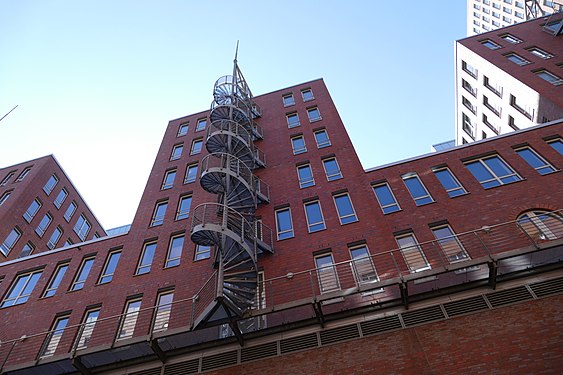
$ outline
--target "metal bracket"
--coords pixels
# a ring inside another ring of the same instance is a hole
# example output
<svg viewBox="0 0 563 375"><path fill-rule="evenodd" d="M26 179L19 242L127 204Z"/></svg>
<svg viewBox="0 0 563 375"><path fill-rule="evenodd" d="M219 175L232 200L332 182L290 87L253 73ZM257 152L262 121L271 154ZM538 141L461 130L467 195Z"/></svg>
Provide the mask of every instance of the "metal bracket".
<svg viewBox="0 0 563 375"><path fill-rule="evenodd" d="M496 288L497 280L497 276L498 266L497 261L493 261L487 263L489 270L488 283L491 288L491 289L495 290Z"/></svg>

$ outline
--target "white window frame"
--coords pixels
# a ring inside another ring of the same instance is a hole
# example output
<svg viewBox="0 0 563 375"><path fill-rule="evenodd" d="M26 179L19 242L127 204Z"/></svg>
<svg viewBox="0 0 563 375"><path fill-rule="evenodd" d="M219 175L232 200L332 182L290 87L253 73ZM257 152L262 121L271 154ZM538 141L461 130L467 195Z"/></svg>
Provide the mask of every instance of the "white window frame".
<svg viewBox="0 0 563 375"><path fill-rule="evenodd" d="M175 144L172 149L172 151L170 155L170 161L177 160L181 158L183 153L183 147L184 147L183 143L178 143L180 144Z"/></svg>
<svg viewBox="0 0 563 375"><path fill-rule="evenodd" d="M194 182L197 180L197 176L199 167L198 163L191 163L193 164L189 164L186 168L186 173L184 179L184 184L186 184ZM191 170L194 170L195 168L195 174L193 178L194 179L189 179L189 175Z"/></svg>
<svg viewBox="0 0 563 375"><path fill-rule="evenodd" d="M149 242L145 242L143 245L138 264L137 265L135 275L140 275L148 273L150 273L154 259L154 256L156 252L157 248L157 242L155 241L151 241ZM143 264L143 262L147 249L150 246L154 246L154 249L151 257L147 264Z"/></svg>
<svg viewBox="0 0 563 375"><path fill-rule="evenodd" d="M349 193L345 192L347 193L344 193L333 195L333 199L335 206L339 219L341 225L344 225L353 223L359 221L358 217L351 199ZM337 198L347 197L348 203L349 203L352 210L352 213L343 215L340 211L340 209L337 203ZM353 218L353 220L351 221L347 221L348 218ZM342 222L345 221L347 222Z"/></svg>
<svg viewBox="0 0 563 375"><path fill-rule="evenodd" d="M327 181L332 181L340 179L344 178L343 177L342 171L336 158L337 157L329 157L331 158L326 158L322 159L323 168L325 172L325 175L327 179ZM337 170L336 172L331 172L330 176L327 167L327 163L329 163L333 161L335 163Z"/></svg>
<svg viewBox="0 0 563 375"><path fill-rule="evenodd" d="M304 203L304 208L307 224L309 234L310 233L321 231L326 229L326 224L322 210L322 207L319 200L312 200L314 201L309 201ZM311 223L309 219L307 211L307 207L309 206L316 205L314 204L318 205L319 213L320 211L321 221ZM322 228L312 230L312 227L314 227L319 225L322 224Z"/></svg>
<svg viewBox="0 0 563 375"><path fill-rule="evenodd" d="M155 206L152 217L151 218L150 227L153 227L163 225L166 214L166 212L168 208L168 200L164 200L156 203ZM164 211L161 216L160 214L159 216L159 208L164 206Z"/></svg>
<svg viewBox="0 0 563 375"><path fill-rule="evenodd" d="M205 130L207 126L207 118L201 118L197 120L196 125L195 132L199 132Z"/></svg>
<svg viewBox="0 0 563 375"><path fill-rule="evenodd" d="M117 341L133 337L136 324L142 304L142 298L135 298L127 300L120 322L118 333L116 338L116 342Z"/></svg>
<svg viewBox="0 0 563 375"><path fill-rule="evenodd" d="M103 284L110 283L113 279L113 277L119 265L119 261L121 257L122 252L121 248L117 250L114 250L108 253L102 272L99 277L98 284ZM118 256L114 269L110 271L108 268L112 259L114 256ZM108 278L110 280L103 280Z"/></svg>
<svg viewBox="0 0 563 375"><path fill-rule="evenodd" d="M46 338L41 350L40 358L44 358L49 357L54 355L58 347L58 345L62 337L70 319L70 315L64 315L62 316L56 317ZM62 328L58 328L59 323L66 320Z"/></svg>
<svg viewBox="0 0 563 375"><path fill-rule="evenodd" d="M181 265L180 264L184 246L185 244L185 235L183 234L178 234L180 235L175 235L170 238L167 254L165 262L164 268L168 268ZM181 239L181 243L179 253L179 255L172 258L171 255L171 250L172 252L174 241Z"/></svg>
<svg viewBox="0 0 563 375"><path fill-rule="evenodd" d="M169 291L158 293L157 303L155 307L154 313L154 317L152 327L152 332L158 332L162 331L167 330L169 325L174 295L174 290ZM171 296L171 301L163 303L162 298L166 296Z"/></svg>
<svg viewBox="0 0 563 375"><path fill-rule="evenodd" d="M306 89L302 89L301 92L302 98L304 102L311 101L315 99L312 89L308 88ZM310 94L310 97L306 98L307 93L308 94Z"/></svg>
<svg viewBox="0 0 563 375"><path fill-rule="evenodd" d="M433 198L428 191L428 190L420 178L417 173L411 172L413 173L408 173L401 176L404 184L415 203L418 206L429 204L434 202ZM425 194L418 196L414 197L414 192L412 191L407 183L407 180L417 180L420 185L420 187L424 190Z"/></svg>
<svg viewBox="0 0 563 375"><path fill-rule="evenodd" d="M86 311L82 322L80 328L80 333L77 338L76 345L76 350L86 349L92 336L100 313L100 308L94 308ZM95 316L91 316L92 314L96 314Z"/></svg>
<svg viewBox="0 0 563 375"><path fill-rule="evenodd" d="M174 184L176 177L177 173L177 169L171 169L166 171L164 176L163 181L161 188L161 190L165 190L170 189L174 186ZM173 173L173 176L172 181L168 182L168 179L170 175L172 175Z"/></svg>
<svg viewBox="0 0 563 375"><path fill-rule="evenodd" d="M381 182L383 183L378 183L374 185L372 185L372 189L374 193L382 211L385 215L393 213L399 211L401 211L401 208L395 196L394 195L392 190L387 182ZM377 193L376 189L385 186L393 199L394 203L383 206ZM392 209L392 211L386 212L387 209ZM393 208L396 206L396 209L394 209Z"/></svg>
<svg viewBox="0 0 563 375"><path fill-rule="evenodd" d="M315 265L319 287L321 294L339 290L341 289L337 271L332 254L333 253L324 253L314 257ZM320 259L330 258L330 264L324 265L319 264Z"/></svg>
<svg viewBox="0 0 563 375"><path fill-rule="evenodd" d="M469 260L470 258L467 252L458 237L453 230L449 224L442 224L444 225L434 226L430 228L435 238L444 255L449 263L454 263L462 261ZM446 236L442 237L438 237L437 232L446 228L450 233Z"/></svg>
<svg viewBox="0 0 563 375"><path fill-rule="evenodd" d="M316 105L315 107L307 108L307 115L310 123L316 122L322 120L322 116L318 107ZM318 114L318 117L312 117L312 114L315 110Z"/></svg>
<svg viewBox="0 0 563 375"><path fill-rule="evenodd" d="M332 145L327 130L323 128L324 129L319 129L315 131L314 132L315 139L317 146L318 149L331 146ZM321 134L319 133L323 133L327 136L326 137L327 140L321 143L319 143L319 139L317 138L317 134Z"/></svg>
<svg viewBox="0 0 563 375"><path fill-rule="evenodd" d="M364 285L379 282L380 280L374 265L372 257L366 244L350 247L349 250L351 262L350 262L352 269L357 285ZM353 252L361 249L365 249L366 255L362 256L355 257Z"/></svg>
<svg viewBox="0 0 563 375"><path fill-rule="evenodd" d="M203 148L203 140L202 138L198 138L193 140L191 146L190 151L190 155L195 155L201 153L201 152ZM199 145L199 150L196 150L196 144Z"/></svg>
<svg viewBox="0 0 563 375"><path fill-rule="evenodd" d="M309 187L315 186L315 182L312 169L310 164L308 163L306 164L302 164L297 166L296 169L299 185L301 189ZM300 172L301 170L305 170L307 168L310 173L310 177L306 178L302 178Z"/></svg>
<svg viewBox="0 0 563 375"><path fill-rule="evenodd" d="M22 304L26 303L36 287L38 282L41 277L43 270L39 270L20 274L15 278L0 305L0 308L4 308L8 307ZM23 293L28 289L30 282L34 283L30 291L26 294ZM18 291L14 294L15 289L19 284L21 286ZM27 277L23 284L20 284L20 280ZM6 306L6 302L13 302L7 305ZM19 302L19 300L23 300Z"/></svg>
<svg viewBox="0 0 563 375"><path fill-rule="evenodd" d="M540 175L544 175L555 172L557 170L553 165L546 161L544 157L543 157L537 152L532 148L528 146L515 149L515 151L528 165L536 170ZM534 166L523 154L524 151L529 151L532 157L536 158L536 161L543 164L536 166Z"/></svg>
<svg viewBox="0 0 563 375"><path fill-rule="evenodd" d="M287 107L295 105L295 101L294 97L292 93L288 93L290 94L286 94L282 95L282 102L285 108L286 107Z"/></svg>
<svg viewBox="0 0 563 375"><path fill-rule="evenodd" d="M433 168L432 171L450 198L452 198L463 195L467 194L467 191L450 169L446 167ZM447 173L451 179L458 186L451 188L447 189L442 182L437 174L443 172Z"/></svg>
<svg viewBox="0 0 563 375"><path fill-rule="evenodd" d="M295 155L301 154L307 152L307 149L304 137L302 136L304 135L299 135L291 137L291 143L294 156ZM301 147L296 147L296 143L295 145L294 141L301 140L303 144L303 146Z"/></svg>
<svg viewBox="0 0 563 375"><path fill-rule="evenodd" d="M74 291L83 289L93 267L95 260L95 256L90 256L82 259L80 267L76 273L70 288L69 291ZM89 269L83 274L86 264L91 262Z"/></svg>
<svg viewBox="0 0 563 375"><path fill-rule="evenodd" d="M297 127L301 125L300 122L299 116L297 112L286 113L286 119L288 127L289 128L293 128ZM290 122L290 118L295 118L297 121L293 123Z"/></svg>
<svg viewBox="0 0 563 375"><path fill-rule="evenodd" d="M42 202L39 198L35 198L34 200L29 206L26 211L23 215L24 219L29 223L30 223L39 211L42 206ZM35 202L36 206L36 209L32 212L30 212L30 210L34 204Z"/></svg>
<svg viewBox="0 0 563 375"><path fill-rule="evenodd" d="M291 211L290 207L284 207L286 208L282 208L275 210L276 229L277 239L278 240L283 240L294 237L294 229L292 219ZM287 230L280 231L280 225L278 215L278 213L285 212L283 211L287 211L289 216L290 229L285 229ZM290 235L286 237L285 234L287 233L291 234Z"/></svg>

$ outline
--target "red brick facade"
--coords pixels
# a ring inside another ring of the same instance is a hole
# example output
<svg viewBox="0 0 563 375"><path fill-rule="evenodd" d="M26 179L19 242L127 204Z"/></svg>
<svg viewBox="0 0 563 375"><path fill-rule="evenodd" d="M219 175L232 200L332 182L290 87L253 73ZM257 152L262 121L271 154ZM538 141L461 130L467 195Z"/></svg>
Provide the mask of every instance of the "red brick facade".
<svg viewBox="0 0 563 375"><path fill-rule="evenodd" d="M262 109L262 117L255 121L264 129L264 138L255 145L266 154L267 166L254 172L270 186L270 202L259 206L256 213L276 235L276 209L290 208L294 236L274 242L274 254L259 254L258 263L265 279L265 308L321 294L317 273L306 273L316 268L315 257L332 254L334 263L351 261L350 249L362 244L367 246L381 282L413 275L398 252L388 252L399 247L396 236L412 233L421 245L429 264L425 275L451 265L440 252L431 229L436 225L449 224L454 233L459 234L514 221L524 212L535 209L554 211L562 208L561 171L563 156L548 142L561 141L563 122L557 122L438 153L430 154L364 171L323 81L316 80L253 98ZM0 362L7 358L5 369L36 364L47 333L58 313L68 315L70 320L53 356L42 360L41 364L68 360L77 336L77 325L84 321L85 310L100 307L99 320L84 352L110 350L119 329L119 319L111 318L123 313L128 298L142 298L141 311L135 325L133 338L147 343L154 319L151 307L158 303L158 292L174 290L174 302L165 334L189 331L194 305L204 300L200 289L214 272L213 251L208 259L194 260L195 244L190 241L191 217L176 220L180 197L192 195L191 211L201 203L217 200L199 185L202 158L208 153L203 145L201 153L190 155L192 141L206 137L206 130L195 132L197 120L208 116L206 111L170 121L129 233L92 242L0 265L0 301L5 300L18 276L41 269L42 274L26 302L0 309L0 341L9 344L0 346ZM223 373L303 372L322 373L385 373L434 373L506 371L548 373L561 367L563 353L555 346L559 338L556 317L561 298L555 297L516 306L431 324L398 332L233 368ZM519 181L484 189L467 167L468 162L498 154L519 177ZM361 308L373 308L381 302L400 300L398 283L377 294L345 296L321 307L327 317ZM276 312L268 318L268 327L277 330L308 324L315 315L309 306L300 311L290 313ZM531 147L557 170L542 176L514 151L523 146ZM447 166L467 192L451 199L432 170ZM506 242L487 248L493 254L532 245L513 222ZM400 208L397 212L384 214L372 187L384 182L388 184ZM413 172L419 177L432 199L431 203L417 206L404 182ZM304 203L319 201L326 229L309 233ZM357 220L341 225L334 197L346 193L350 197ZM175 235L185 235L179 266L165 267L170 240ZM99 283L109 252L121 250L121 256L110 283ZM144 244L155 242L156 250L148 273L136 275ZM94 256L94 262L82 290L70 291L83 260ZM57 267L66 261L69 266L54 296L42 297ZM300 188L296 167L310 164L314 180L314 186ZM334 157L343 176L329 182L322 162ZM218 327L212 327L194 334L193 344L218 339ZM167 201L168 205L161 225L150 226L156 203ZM442 281L421 283L408 281L412 292L427 293ZM355 281L346 263L348 278L338 269L339 289L354 288ZM294 155L291 138L302 135L307 151ZM325 129L331 145L318 148L314 132ZM195 182L184 182L187 166L200 163ZM176 170L172 189L162 189L166 171ZM468 261L483 257L486 252L467 246ZM287 115L297 113L301 125L288 128ZM310 122L307 111L317 107L321 118ZM284 106L282 96L293 94L295 104ZM301 90L311 90L315 98L304 102ZM174 148L180 144L184 146L181 155L171 160ZM40 188L50 171L32 180ZM23 335L31 336L10 348L12 342ZM188 124L187 134L179 136L179 126ZM17 198L25 206L33 194ZM484 233L494 236L497 232L486 229ZM522 334L508 340L516 330ZM536 361L545 352L544 363ZM18 212L13 219L19 219L24 212ZM554 256L561 258L560 246ZM374 139L374 147L383 140Z"/></svg>

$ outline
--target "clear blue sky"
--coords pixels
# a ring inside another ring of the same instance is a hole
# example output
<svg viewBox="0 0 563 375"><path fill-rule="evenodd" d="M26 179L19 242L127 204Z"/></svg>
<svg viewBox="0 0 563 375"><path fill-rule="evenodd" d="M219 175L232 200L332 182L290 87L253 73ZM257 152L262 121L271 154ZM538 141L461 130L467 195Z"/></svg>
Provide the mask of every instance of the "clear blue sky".
<svg viewBox="0 0 563 375"><path fill-rule="evenodd" d="M465 0L263 1L131 1L56 1L0 0L0 117L17 104L18 108L0 123L0 167L53 153L104 226L108 228L131 223L168 120L207 109L211 103L213 82L219 77L230 72L236 41L240 40L239 63L254 94L258 95L317 78L324 78L364 167L369 168L429 152L431 144L454 138L454 95L453 42L465 36Z"/></svg>

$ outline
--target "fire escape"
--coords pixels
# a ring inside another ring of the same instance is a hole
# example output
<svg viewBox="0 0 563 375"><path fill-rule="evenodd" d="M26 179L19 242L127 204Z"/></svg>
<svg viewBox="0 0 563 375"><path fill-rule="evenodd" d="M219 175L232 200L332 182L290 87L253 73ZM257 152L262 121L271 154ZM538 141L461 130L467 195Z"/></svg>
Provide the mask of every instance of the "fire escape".
<svg viewBox="0 0 563 375"><path fill-rule="evenodd" d="M260 110L253 101L251 92L238 66L235 55L233 74L219 78L214 85L209 125L207 131L205 145L209 153L202 161L200 183L205 190L218 196L217 203L204 203L194 208L191 230L191 241L201 246L214 246L214 263L215 271L206 288L206 293L200 293L200 299L193 324L194 328L227 323L239 338L241 333L237 323L247 311L255 305L257 298L258 277L257 254L273 252L271 231L258 220L255 213L258 205L269 202L269 190L267 185L254 174L255 169L266 167L264 154L254 145L254 141L262 139L262 130L253 120L261 115Z"/></svg>

